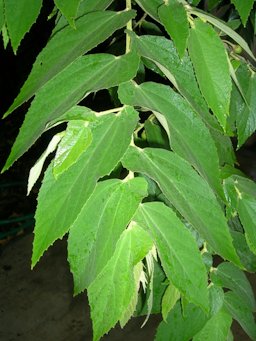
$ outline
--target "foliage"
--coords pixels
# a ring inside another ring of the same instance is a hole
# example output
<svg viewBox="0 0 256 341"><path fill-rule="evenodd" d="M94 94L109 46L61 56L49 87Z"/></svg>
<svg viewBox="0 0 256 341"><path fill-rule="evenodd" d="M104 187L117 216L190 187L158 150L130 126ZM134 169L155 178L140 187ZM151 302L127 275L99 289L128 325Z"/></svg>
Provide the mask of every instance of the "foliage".
<svg viewBox="0 0 256 341"><path fill-rule="evenodd" d="M37 57L31 72L5 117L29 99L31 104L4 168L5 171L36 142L44 132L56 126L60 129L29 174L29 192L40 175L47 156L57 150L46 170L38 198L32 260L33 268L44 252L58 239L68 234L68 259L74 279L75 295L87 289L93 323L94 341L98 340L119 322L123 327L132 315L162 313L163 319L156 333L156 340L194 341L205 340L224 341L232 339L231 324L234 318L251 338L256 341L256 325L253 317L256 307L256 302L245 271L255 271L256 257L256 184L242 173L237 171L234 148L240 148L256 129L255 93L256 79L254 68L255 59L247 41L237 32L245 25L248 37L256 31L254 1L233 0L224 9L222 1L146 0L127 1L55 0L55 7L52 15L56 24L47 44ZM0 0L0 24L5 42L9 39L15 53L39 14L42 1L20 0ZM107 89L112 108L101 111L91 110L88 95Z"/></svg>

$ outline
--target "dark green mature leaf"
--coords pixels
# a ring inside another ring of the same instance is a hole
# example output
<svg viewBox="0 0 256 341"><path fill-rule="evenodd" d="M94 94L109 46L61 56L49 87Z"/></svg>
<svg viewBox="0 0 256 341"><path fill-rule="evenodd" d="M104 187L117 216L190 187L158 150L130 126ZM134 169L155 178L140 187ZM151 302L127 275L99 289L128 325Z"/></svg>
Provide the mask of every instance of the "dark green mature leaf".
<svg viewBox="0 0 256 341"><path fill-rule="evenodd" d="M207 317L200 308L188 303L183 312L182 310L180 302L177 302L174 308L170 312L166 322L161 322L157 330L155 341L188 341L198 332L199 332L204 325L207 321Z"/></svg>
<svg viewBox="0 0 256 341"><path fill-rule="evenodd" d="M21 89L20 93L6 113L5 117L15 109L34 95L43 85L54 77L80 56L84 54L105 40L114 32L125 25L129 20L135 16L135 12L133 11L114 12L110 11L100 11L87 14L76 20L76 30L68 26L58 32L51 38L46 46L37 57L30 74L27 80ZM15 5L18 1L14 1Z"/></svg>
<svg viewBox="0 0 256 341"><path fill-rule="evenodd" d="M171 147L176 153L180 155L192 164L209 183L214 190L222 197L223 193L220 182L220 175L218 157L216 147L207 128L202 121L196 114L188 103L178 94L169 87L161 84L150 82L138 85L133 81L123 84L119 88L119 96L121 101L126 104L140 106L152 110L165 129L169 137Z"/></svg>
<svg viewBox="0 0 256 341"><path fill-rule="evenodd" d="M73 120L68 123L66 131L64 136L59 144L54 161L53 168L53 172L56 178L62 173L75 163L83 152L88 148L92 141L92 137L90 129L88 127L89 122L85 121L77 120Z"/></svg>
<svg viewBox="0 0 256 341"><path fill-rule="evenodd" d="M22 39L24 38L25 34L29 31L31 27L35 22L40 12L42 5L42 0L18 0L20 1L12 0L4 0L5 18L12 47L15 53L16 53Z"/></svg>
<svg viewBox="0 0 256 341"><path fill-rule="evenodd" d="M233 292L231 291L225 293L225 299L224 303L227 310L232 316L241 326L244 330L250 337L252 340L256 340L256 325L253 314L251 310L248 306L246 302L244 302L242 298Z"/></svg>
<svg viewBox="0 0 256 341"><path fill-rule="evenodd" d="M136 3L148 14L154 19L157 21L161 21L160 20L158 16L158 7L162 5L164 1L162 0L136 0Z"/></svg>
<svg viewBox="0 0 256 341"><path fill-rule="evenodd" d="M122 319L128 308L133 297L135 287L135 283L133 270L135 265L144 258L151 248L152 246L152 241L148 234L141 228L135 225L123 232L118 242L113 256L102 271L88 289L88 296L91 309L91 316L93 323L93 340L97 341L115 325L118 321Z"/></svg>
<svg viewBox="0 0 256 341"><path fill-rule="evenodd" d="M73 1L67 0L54 0L55 4L57 7L66 18L71 26L75 29L75 25L74 21L76 17L77 13L81 0L71 0Z"/></svg>
<svg viewBox="0 0 256 341"><path fill-rule="evenodd" d="M256 255L251 252L246 241L244 234L236 231L231 231L232 236L234 245L238 255L245 269L246 269L251 272L256 272Z"/></svg>
<svg viewBox="0 0 256 341"><path fill-rule="evenodd" d="M239 265L241 264L235 251L225 218L217 200L207 182L202 178L198 174L186 161L174 153L164 150L147 148L142 150L134 147L129 147L122 161L123 165L127 168L133 171L143 173L147 175L155 180L166 197L184 217L189 222L198 230L200 234L209 244L213 249L225 259L227 259Z"/></svg>
<svg viewBox="0 0 256 341"><path fill-rule="evenodd" d="M138 114L133 108L125 108L117 115L112 114L101 117L97 122L93 123L89 126L92 132L93 139L91 144L80 157L78 161L73 165L56 180L54 177L51 166L47 169L38 198L38 205L36 215L35 237L33 247L32 266L34 266L47 248L58 238L62 238L74 222L82 208L94 189L98 179L110 173L116 165L126 150L130 142L132 133L138 120Z"/></svg>
<svg viewBox="0 0 256 341"><path fill-rule="evenodd" d="M163 268L170 282L185 296L187 300L201 307L206 311L209 309L209 304L207 286L208 283L206 269L204 265L199 251L196 242L191 234L171 209L162 203L155 202L140 205L134 219L141 226L145 227L151 234L158 251Z"/></svg>
<svg viewBox="0 0 256 341"><path fill-rule="evenodd" d="M187 42L189 34L189 26L188 22L187 13L184 7L184 5L177 0L170 0L163 5L159 7L158 12L161 22L164 26L166 30L174 42L180 57L183 57L187 46Z"/></svg>
<svg viewBox="0 0 256 341"><path fill-rule="evenodd" d="M247 22L249 16L252 9L253 8L254 0L249 0L240 2L242 1L239 0L231 0L231 1L234 5L238 12L241 18L243 25L246 26L246 22Z"/></svg>
<svg viewBox="0 0 256 341"><path fill-rule="evenodd" d="M215 315L210 318L206 323L202 330L193 337L193 341L227 341L228 334L231 326L232 320L232 316L228 313L223 309L222 309Z"/></svg>
<svg viewBox="0 0 256 341"><path fill-rule="evenodd" d="M164 129L163 129L155 118L154 119L148 118L150 119L146 120L144 126L147 140L150 146L153 147L168 149L170 148L169 145L169 140L167 135Z"/></svg>
<svg viewBox="0 0 256 341"><path fill-rule="evenodd" d="M82 208L77 218L71 227L69 232L68 247L68 257L71 269L74 279L74 290L75 294L83 291L96 278L113 254L115 249L116 243L124 230L130 221L143 197L147 196L147 182L142 178L138 178L125 181L115 179L99 182L96 187L93 193Z"/></svg>
<svg viewBox="0 0 256 341"><path fill-rule="evenodd" d="M104 10L109 7L109 5L115 0L82 0L79 9L79 15L87 13L94 11L97 11Z"/></svg>
<svg viewBox="0 0 256 341"><path fill-rule="evenodd" d="M236 208L245 231L245 236L249 247L252 252L256 255L256 231L255 227L256 215L256 184L252 180L236 175L226 179L224 183L233 208Z"/></svg>
<svg viewBox="0 0 256 341"><path fill-rule="evenodd" d="M235 293L250 307L252 311L256 311L256 303L254 295L250 283L247 278L243 271L242 271L232 264L227 262L224 262L219 265L215 271L211 273L211 280L216 284L231 290Z"/></svg>
<svg viewBox="0 0 256 341"><path fill-rule="evenodd" d="M244 102L239 109L236 123L238 135L238 147L241 147L243 143L247 140L256 129L256 95L255 97L256 89L256 74L254 73L248 72L248 78L245 82L245 96L249 106L247 106Z"/></svg>
<svg viewBox="0 0 256 341"><path fill-rule="evenodd" d="M229 73L228 57L223 44L221 40L213 28L209 24L205 23L200 19L196 19L192 28L191 28L188 46L190 55L195 69L197 79L201 90L207 102L209 107L213 112L224 129L226 129L226 121L229 114L229 108L232 85Z"/></svg>
<svg viewBox="0 0 256 341"><path fill-rule="evenodd" d="M173 84L192 106L195 111L200 115L208 127L216 145L219 154L220 164L233 164L235 160L233 148L230 138L228 136L224 136L220 129L221 129L215 117L210 114L206 103L200 92L194 73L193 67L190 58L186 53L182 60L179 57L171 41L163 37L153 36L143 36L139 37L134 34L131 34L133 43L134 43L139 54L144 57L155 63Z"/></svg>
<svg viewBox="0 0 256 341"><path fill-rule="evenodd" d="M60 73L46 84L37 94L26 116L17 138L4 168L4 170L8 169L14 161L22 155L36 140L44 131L49 121L55 120L61 116L68 110L76 104L89 93L100 89L112 87L128 80L134 77L137 71L139 60L137 55L131 53L123 56L116 57L108 54L94 54L80 57L67 67Z"/></svg>

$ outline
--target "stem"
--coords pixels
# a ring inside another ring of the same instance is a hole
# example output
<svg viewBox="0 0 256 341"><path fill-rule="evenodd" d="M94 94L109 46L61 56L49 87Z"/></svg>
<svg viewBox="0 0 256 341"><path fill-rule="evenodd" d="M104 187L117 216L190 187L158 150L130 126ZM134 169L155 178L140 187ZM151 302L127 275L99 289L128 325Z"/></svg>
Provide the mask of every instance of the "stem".
<svg viewBox="0 0 256 341"><path fill-rule="evenodd" d="M94 113L96 114L96 116L108 115L107 114L119 112L125 107L123 106L124 107L120 107L111 109L104 111Z"/></svg>
<svg viewBox="0 0 256 341"><path fill-rule="evenodd" d="M131 48L131 38L127 32L126 34L126 53L129 53ZM132 8L131 0L126 0L126 10L131 10ZM129 20L126 27L128 31L132 31L132 20L133 19Z"/></svg>

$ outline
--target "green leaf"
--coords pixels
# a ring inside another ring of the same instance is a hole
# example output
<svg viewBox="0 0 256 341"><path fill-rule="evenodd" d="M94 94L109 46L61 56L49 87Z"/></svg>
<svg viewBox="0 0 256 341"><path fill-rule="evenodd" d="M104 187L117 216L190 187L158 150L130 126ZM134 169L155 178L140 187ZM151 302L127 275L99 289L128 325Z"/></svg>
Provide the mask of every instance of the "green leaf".
<svg viewBox="0 0 256 341"><path fill-rule="evenodd" d="M12 0L4 0L5 18L9 35L11 42L12 47L15 53L16 53L21 41L24 37L26 33L30 30L31 27L35 22L40 12L42 5L42 0L18 0L20 1Z"/></svg>
<svg viewBox="0 0 256 341"><path fill-rule="evenodd" d="M242 37L242 36L237 33L227 25L227 23L198 9L194 10L195 9L191 10L190 8L189 12L193 15L197 16L203 20L207 21L219 29L230 37L246 51L250 56L250 57L256 61L256 59L247 43Z"/></svg>
<svg viewBox="0 0 256 341"><path fill-rule="evenodd" d="M167 32L173 40L174 42L181 59L183 57L187 46L187 42L189 34L189 26L188 22L187 13L182 3L177 0L169 0L168 3L163 5L159 7L158 12L161 22L164 26Z"/></svg>
<svg viewBox="0 0 256 341"><path fill-rule="evenodd" d="M54 135L52 139L46 149L37 161L34 166L30 169L28 181L27 196L30 192L40 175L44 165L44 163L47 157L53 152L54 152L57 147L63 136L63 132L58 134Z"/></svg>
<svg viewBox="0 0 256 341"><path fill-rule="evenodd" d="M57 7L66 18L71 26L74 28L75 28L75 23L74 21L76 17L77 13L81 0L71 0L73 1L67 0L54 0L55 4Z"/></svg>
<svg viewBox="0 0 256 341"><path fill-rule="evenodd" d="M4 3L3 1L5 0L0 0L0 33L4 24Z"/></svg>
<svg viewBox="0 0 256 341"><path fill-rule="evenodd" d="M74 293L78 294L88 287L101 271L113 254L119 237L130 221L143 197L147 196L147 182L142 178L136 178L128 181L114 180L109 180L98 183L93 193L82 208L77 218L70 228L68 242L68 257L71 269L74 279Z"/></svg>
<svg viewBox="0 0 256 341"><path fill-rule="evenodd" d="M88 13L93 11L97 11L104 10L109 7L109 5L114 1L112 0L82 0L79 8L79 12L80 16L82 14Z"/></svg>
<svg viewBox="0 0 256 341"><path fill-rule="evenodd" d="M256 255L251 252L246 241L244 234L236 231L232 231L231 234L232 234L233 242L234 245L238 255L241 260L242 263L245 268L246 269L251 272L256 272Z"/></svg>
<svg viewBox="0 0 256 341"><path fill-rule="evenodd" d="M253 71L253 73L249 74L245 84L246 88L245 96L247 100L249 107L244 103L242 104L238 113L236 122L238 135L238 147L241 147L244 142L255 132L256 128L256 101L255 97L256 87L256 75Z"/></svg>
<svg viewBox="0 0 256 341"><path fill-rule="evenodd" d="M173 211L162 203L155 202L153 203L147 203L140 206L134 218L139 225L148 229L153 239L158 251L163 268L170 282L185 296L187 300L199 306L207 311L209 308L207 285L207 278L206 269L204 265L199 251L196 242L191 234L179 219Z"/></svg>
<svg viewBox="0 0 256 341"><path fill-rule="evenodd" d="M253 314L250 308L246 305L245 306L245 302L241 300L240 296L231 291L225 293L225 307L227 310L232 316L241 326L244 330L250 337L252 340L256 340L256 325Z"/></svg>
<svg viewBox="0 0 256 341"><path fill-rule="evenodd" d="M54 161L53 168L53 173L56 178L62 173L75 163L83 152L88 148L92 141L92 137L90 129L88 127L89 122L78 120L73 120L68 123L67 128L65 134L60 143L58 147Z"/></svg>
<svg viewBox="0 0 256 341"><path fill-rule="evenodd" d="M138 85L133 81L123 84L119 88L119 96L122 102L126 104L140 106L148 109L154 112L157 118L165 129L169 137L171 147L176 153L180 155L192 164L209 183L218 194L223 197L223 191L220 182L220 175L218 157L217 151L208 129L192 109L190 105L178 94L169 87L161 84L150 82Z"/></svg>
<svg viewBox="0 0 256 341"><path fill-rule="evenodd" d="M154 20L159 21L160 21L159 17L158 16L158 8L163 4L163 0L135 0L138 5L143 9L143 11L150 15Z"/></svg>
<svg viewBox="0 0 256 341"><path fill-rule="evenodd" d="M232 317L223 309L222 309L215 315L209 320L206 323L202 330L193 337L193 341L227 341L228 334L231 326L232 321Z"/></svg>
<svg viewBox="0 0 256 341"><path fill-rule="evenodd" d="M172 284L170 283L167 288L162 299L162 313L163 319L166 323L167 319L167 317L170 311L172 310L176 303L180 298L180 293L178 289Z"/></svg>
<svg viewBox="0 0 256 341"><path fill-rule="evenodd" d="M240 16L243 24L245 27L249 16L252 9L253 8L254 0L249 0L240 2L242 1L238 0L231 0L231 1L234 5Z"/></svg>
<svg viewBox="0 0 256 341"><path fill-rule="evenodd" d="M129 20L135 16L135 12L133 11L114 12L110 11L100 11L87 14L76 20L76 30L68 26L58 32L51 38L46 46L37 57L30 74L27 80L21 89L18 96L6 113L4 117L8 115L15 109L29 99L46 83L67 67L80 56L84 54L108 38L114 32L125 25ZM16 5L17 1L12 0L15 4L14 13L16 10ZM31 1L34 3L37 1L33 0ZM22 0L17 3L22 3Z"/></svg>
<svg viewBox="0 0 256 341"><path fill-rule="evenodd" d="M244 228L245 232L245 236L249 247L252 252L256 255L256 231L255 227L256 215L256 184L252 180L236 175L226 179L224 183L233 208L237 209L239 216Z"/></svg>
<svg viewBox="0 0 256 341"><path fill-rule="evenodd" d="M160 148L169 149L169 142L168 137L166 133L162 127L160 125L156 119L155 119L150 118L145 121L144 126L145 131L147 140L150 146L153 147Z"/></svg>
<svg viewBox="0 0 256 341"><path fill-rule="evenodd" d="M112 87L128 80L134 77L137 71L139 60L137 55L132 53L117 57L107 54L94 54L80 57L67 67L60 73L40 89L30 107L5 166L4 170L8 169L12 164L18 158L29 148L44 131L48 122L58 118L82 99L91 92L106 88Z"/></svg>
<svg viewBox="0 0 256 341"><path fill-rule="evenodd" d="M232 264L227 262L224 262L219 265L215 271L211 273L211 280L216 284L231 290L236 294L244 301L246 305L252 309L252 311L256 311L256 303L254 295L250 283L247 278L243 271L242 271Z"/></svg>
<svg viewBox="0 0 256 341"><path fill-rule="evenodd" d="M218 202L207 182L202 178L198 174L187 162L174 153L164 150L147 148L142 150L134 147L129 147L122 161L123 165L127 168L133 171L143 173L155 180L164 194L187 221L191 223L200 234L218 254L240 266L240 262L233 246L226 220Z"/></svg>
<svg viewBox="0 0 256 341"><path fill-rule="evenodd" d="M224 129L226 129L226 121L229 114L229 108L232 85L229 73L229 66L227 58L228 58L223 43L213 28L208 24L199 19L196 19L190 31L190 34L188 42L189 53L194 66L197 79L202 93L207 102L209 107L213 112Z"/></svg>
<svg viewBox="0 0 256 341"><path fill-rule="evenodd" d="M91 316L93 323L93 340L97 341L115 325L118 321L122 319L133 297L134 291L136 286L134 278L134 266L145 257L145 256L152 247L152 242L149 236L143 229L135 225L123 232L120 239L117 244L115 252L103 270L89 287L88 292L89 303L91 308Z"/></svg>
<svg viewBox="0 0 256 341"><path fill-rule="evenodd" d="M202 311L199 307L189 304L182 311L180 302L177 302L174 308L170 312L166 322L161 322L157 330L155 341L188 341L203 327L206 322L208 318Z"/></svg>
<svg viewBox="0 0 256 341"><path fill-rule="evenodd" d="M126 150L130 142L132 133L138 121L138 113L129 107L124 109L117 115L112 114L101 117L97 122L93 122L88 126L91 130L93 139L91 144L80 157L78 161L56 179L53 174L51 165L46 172L39 194L36 215L35 237L33 247L32 266L34 266L47 248L56 240L63 237L70 227L74 222L82 208L94 189L98 179L110 173L114 168Z"/></svg>

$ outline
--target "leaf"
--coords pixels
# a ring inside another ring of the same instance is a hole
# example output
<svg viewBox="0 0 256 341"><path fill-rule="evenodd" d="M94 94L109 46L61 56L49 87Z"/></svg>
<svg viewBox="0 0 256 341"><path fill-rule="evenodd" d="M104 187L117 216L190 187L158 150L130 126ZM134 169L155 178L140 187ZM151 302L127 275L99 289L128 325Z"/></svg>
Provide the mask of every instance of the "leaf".
<svg viewBox="0 0 256 341"><path fill-rule="evenodd" d="M172 310L176 303L180 298L180 293L178 289L172 284L170 283L167 288L164 294L162 301L162 313L163 319L166 323L167 319L167 317L170 311Z"/></svg>
<svg viewBox="0 0 256 341"><path fill-rule="evenodd" d="M154 20L159 21L160 21L159 17L158 16L158 9L163 3L163 1L161 0L136 0L136 2L143 10L145 12L151 16Z"/></svg>
<svg viewBox="0 0 256 341"><path fill-rule="evenodd" d="M158 12L161 22L164 26L167 32L173 40L177 49L178 53L181 59L183 57L186 49L189 32L189 26L188 22L187 13L182 3L177 0L170 0L163 5L159 7Z"/></svg>
<svg viewBox="0 0 256 341"><path fill-rule="evenodd" d="M241 147L242 145L247 139L249 137L255 132L256 128L256 102L255 98L256 84L256 74L252 73L249 77L247 81L248 86L246 90L247 90L245 94L249 107L245 104L243 104L242 109L242 110L238 112L237 120L236 125L237 125L238 139L238 147Z"/></svg>
<svg viewBox="0 0 256 341"><path fill-rule="evenodd" d="M199 306L207 311L209 308L207 285L207 277L206 270L196 243L192 235L182 223L173 211L162 203L154 202L154 203L141 204L134 218L134 220L141 226L146 228L151 234L158 251L163 268L170 282L185 296L187 300Z"/></svg>
<svg viewBox="0 0 256 341"><path fill-rule="evenodd" d="M193 337L193 341L227 341L228 334L231 326L232 321L232 317L223 309L222 309L215 315L209 320L206 323L202 330Z"/></svg>
<svg viewBox="0 0 256 341"><path fill-rule="evenodd" d="M219 265L215 271L211 273L211 279L215 284L226 288L231 290L244 301L246 305L252 309L252 311L256 311L256 303L251 285L243 271L239 269L232 264L227 262L224 262Z"/></svg>
<svg viewBox="0 0 256 341"><path fill-rule="evenodd" d="M28 196L30 192L40 175L45 161L48 156L53 152L54 152L57 147L57 146L61 140L62 136L62 132L58 134L54 135L45 151L43 153L32 168L31 168L29 173L28 182L27 194Z"/></svg>
<svg viewBox="0 0 256 341"><path fill-rule="evenodd" d="M197 79L202 93L207 102L209 107L214 113L224 130L226 129L226 121L229 114L229 108L232 85L229 73L228 57L222 42L213 28L208 24L199 19L196 19L192 28L191 27L188 45L189 53L194 66Z"/></svg>
<svg viewBox="0 0 256 341"><path fill-rule="evenodd" d="M245 268L246 269L251 272L256 272L256 255L251 252L246 242L246 240L244 234L236 231L232 231L231 234L232 234L233 242L234 245L238 255L241 260L241 262Z"/></svg>
<svg viewBox="0 0 256 341"><path fill-rule="evenodd" d="M160 125L156 119L147 119L144 124L145 134L146 132L146 137L148 142L151 147L169 149L169 142L168 137L165 131L164 130Z"/></svg>
<svg viewBox="0 0 256 341"><path fill-rule="evenodd" d="M136 285L134 279L134 275L133 271L136 264L144 258L153 245L150 237L143 229L135 225L124 231L118 242L113 256L99 275L89 287L88 292L89 303L91 308L91 316L93 323L93 340L97 341L115 325L122 318L130 303L133 296Z"/></svg>
<svg viewBox="0 0 256 341"><path fill-rule="evenodd" d="M1 31L4 24L4 3L3 1L5 0L0 0L0 31Z"/></svg>
<svg viewBox="0 0 256 341"><path fill-rule="evenodd" d="M70 228L68 242L68 258L74 279L74 293L78 294L88 287L101 271L113 254L115 249L116 243L137 209L140 202L147 194L147 182L142 178L136 178L128 181L114 180L110 180L99 182L91 196L82 208L77 218Z"/></svg>
<svg viewBox="0 0 256 341"><path fill-rule="evenodd" d="M87 14L76 20L76 30L68 26L56 33L49 41L45 48L39 53L28 78L21 89L19 95L3 117L6 117L14 110L26 101L30 99L41 87L67 67L79 57L107 39L114 32L125 25L129 20L135 16L135 12L133 11L114 12L110 11L100 11ZM17 1L13 0L11 1L15 3L15 12ZM25 1L23 0L18 2L21 3ZM35 3L35 0L29 0Z"/></svg>
<svg viewBox="0 0 256 341"><path fill-rule="evenodd" d="M199 117L195 113L187 102L178 94L169 87L161 84L150 82L142 84L138 86L134 81L120 85L119 90L119 97L122 102L126 104L140 106L148 109L154 112L157 118L165 129L169 137L170 145L173 150L192 164L209 183L218 194L223 197L223 193L220 182L220 175L217 150L209 132L207 128ZM162 116L165 120L163 123Z"/></svg>
<svg viewBox="0 0 256 341"><path fill-rule="evenodd" d="M74 28L75 28L75 23L74 21L76 17L77 13L81 0L71 0L73 1L67 0L54 0L55 4L57 7L66 18L71 26Z"/></svg>
<svg viewBox="0 0 256 341"><path fill-rule="evenodd" d="M231 0L235 7L238 12L244 26L245 27L249 16L252 9L253 8L254 0L249 0L241 2L242 1L236 0Z"/></svg>
<svg viewBox="0 0 256 341"><path fill-rule="evenodd" d="M170 312L166 322L162 321L158 327L156 336L155 341L188 341L203 327L206 322L208 318L202 311L199 307L189 304L185 307L184 311L182 311L180 302L177 302L174 308Z"/></svg>
<svg viewBox="0 0 256 341"><path fill-rule="evenodd" d="M43 132L48 122L57 119L81 100L86 95L91 92L102 89L112 87L122 82L124 82L134 77L137 71L139 60L136 54L131 53L123 56L117 57L107 54L94 54L81 57L77 59L60 73L45 85L37 94L29 109L5 166L4 170L8 169L12 164L18 158L30 147Z"/></svg>
<svg viewBox="0 0 256 341"><path fill-rule="evenodd" d="M252 252L256 255L256 231L255 227L256 215L256 184L252 180L236 175L235 175L225 180L224 184L231 202L232 207L233 207L237 210L245 232L245 236L249 247Z"/></svg>
<svg viewBox="0 0 256 341"><path fill-rule="evenodd" d="M256 59L247 43L242 37L242 36L237 33L227 25L227 23L198 9L195 9L191 10L190 8L189 12L190 14L195 15L202 19L207 21L225 33L234 40L237 44L241 46L250 57L256 61Z"/></svg>
<svg viewBox="0 0 256 341"><path fill-rule="evenodd" d="M92 122L89 126L91 130L93 139L91 144L80 157L78 161L74 164L56 180L53 175L51 165L46 172L39 194L36 215L35 237L33 246L32 267L34 267L37 262L47 248L56 240L63 237L70 227L74 222L82 208L94 189L98 179L110 173L114 168L126 150L130 142L132 133L137 123L138 117L138 113L131 108L125 108L117 115L110 114L102 117L96 122Z"/></svg>
<svg viewBox="0 0 256 341"><path fill-rule="evenodd" d="M214 250L224 258L229 260L240 266L240 262L232 244L232 239L223 213L215 196L206 181L198 175L198 173L184 160L174 153L165 150L146 148L142 150L134 147L129 147L122 160L124 167L135 172L139 172L147 175L157 182L163 193L187 221L191 223L193 226Z"/></svg>
<svg viewBox="0 0 256 341"><path fill-rule="evenodd" d="M230 291L225 293L225 307L227 310L232 316L237 321L252 340L256 340L256 325L253 314L249 308L244 303L238 295L233 292Z"/></svg>
<svg viewBox="0 0 256 341"><path fill-rule="evenodd" d="M92 141L92 137L90 129L88 127L89 122L85 121L77 120L73 120L68 123L67 128L65 134L60 143L58 147L54 161L53 168L53 173L56 178L65 171L77 161L80 156L90 145Z"/></svg>
<svg viewBox="0 0 256 341"><path fill-rule="evenodd" d="M21 41L25 35L30 29L35 22L40 12L42 5L42 0L18 0L20 1L12 0L4 0L5 18L9 35L14 53L16 53Z"/></svg>

